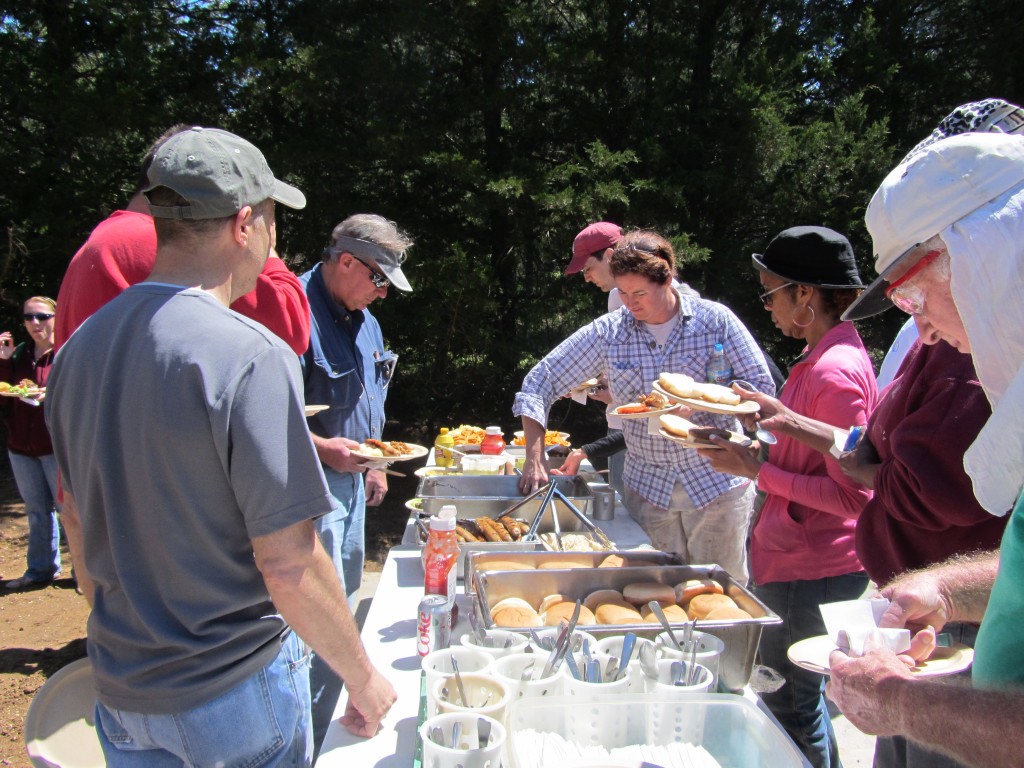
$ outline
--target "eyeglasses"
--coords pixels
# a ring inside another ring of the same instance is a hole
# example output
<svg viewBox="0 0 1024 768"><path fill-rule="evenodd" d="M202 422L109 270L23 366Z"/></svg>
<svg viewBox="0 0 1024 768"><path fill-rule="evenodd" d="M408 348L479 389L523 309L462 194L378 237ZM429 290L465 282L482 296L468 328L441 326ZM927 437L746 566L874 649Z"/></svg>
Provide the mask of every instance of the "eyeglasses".
<svg viewBox="0 0 1024 768"><path fill-rule="evenodd" d="M359 263L366 267L370 273L370 279L375 288L382 289L388 288L391 284L390 280L377 272L366 263L360 259L356 258Z"/></svg>
<svg viewBox="0 0 1024 768"><path fill-rule="evenodd" d="M24 313L23 318L25 322L35 321L38 322L44 322L54 317L54 313Z"/></svg>
<svg viewBox="0 0 1024 768"><path fill-rule="evenodd" d="M885 291L885 296L900 310L911 315L918 315L923 312L924 300L924 292L922 288L911 281L916 276L933 263L942 252L942 249L936 249L927 253L902 276L891 284Z"/></svg>
<svg viewBox="0 0 1024 768"><path fill-rule="evenodd" d="M790 281L785 283L765 292L759 294L758 297L760 302L765 306L771 307L773 303L772 294L786 287L794 285L794 282Z"/></svg>
<svg viewBox="0 0 1024 768"><path fill-rule="evenodd" d="M398 355L390 351L386 351L383 357L375 361L379 379L382 387L387 388L394 375L397 365L398 359Z"/></svg>

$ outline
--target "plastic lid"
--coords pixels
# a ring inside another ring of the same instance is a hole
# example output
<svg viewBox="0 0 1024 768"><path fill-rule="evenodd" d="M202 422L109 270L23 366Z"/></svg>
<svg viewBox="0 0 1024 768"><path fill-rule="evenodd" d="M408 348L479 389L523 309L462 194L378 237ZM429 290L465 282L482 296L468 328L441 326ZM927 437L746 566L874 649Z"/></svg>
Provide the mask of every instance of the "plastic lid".
<svg viewBox="0 0 1024 768"><path fill-rule="evenodd" d="M714 352L717 353L723 353L724 351L724 347L722 343L715 343L714 348Z"/></svg>
<svg viewBox="0 0 1024 768"><path fill-rule="evenodd" d="M444 435L448 434L449 430L449 428L445 427L441 427L440 430L440 435Z"/></svg>
<svg viewBox="0 0 1024 768"><path fill-rule="evenodd" d="M500 435L502 434L500 426L487 426L484 432L488 435Z"/></svg>

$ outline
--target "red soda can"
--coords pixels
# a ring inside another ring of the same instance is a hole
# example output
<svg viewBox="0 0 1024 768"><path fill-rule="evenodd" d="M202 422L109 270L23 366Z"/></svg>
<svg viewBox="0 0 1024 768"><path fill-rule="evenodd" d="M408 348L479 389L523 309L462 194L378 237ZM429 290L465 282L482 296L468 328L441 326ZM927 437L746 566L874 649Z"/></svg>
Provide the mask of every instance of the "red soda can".
<svg viewBox="0 0 1024 768"><path fill-rule="evenodd" d="M448 604L448 598L443 595L428 594L424 596L419 605L418 612L416 645L418 656L424 656L432 651L449 647L451 631L451 614Z"/></svg>

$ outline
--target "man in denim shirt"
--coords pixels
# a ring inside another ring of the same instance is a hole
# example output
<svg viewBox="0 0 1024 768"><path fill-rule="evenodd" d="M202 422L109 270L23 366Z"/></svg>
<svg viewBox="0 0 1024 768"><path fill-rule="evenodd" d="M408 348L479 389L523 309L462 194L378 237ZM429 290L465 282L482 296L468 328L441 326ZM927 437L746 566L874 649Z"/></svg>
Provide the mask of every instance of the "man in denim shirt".
<svg viewBox="0 0 1024 768"><path fill-rule="evenodd" d="M388 488L385 473L369 469L349 452L368 438L380 439L385 421L384 402L397 357L385 348L380 325L367 308L376 299L386 297L390 284L403 291L412 290L400 267L412 242L391 221L374 214L354 214L335 227L321 263L300 277L309 300L311 313L310 345L302 359L305 403L331 407L307 419L329 488L339 505L336 510L318 519L317 528L325 548L331 556L352 608L361 583L365 547L364 532L365 506L379 506ZM341 680L318 658L314 658L311 676L315 746L319 750L341 688Z"/></svg>

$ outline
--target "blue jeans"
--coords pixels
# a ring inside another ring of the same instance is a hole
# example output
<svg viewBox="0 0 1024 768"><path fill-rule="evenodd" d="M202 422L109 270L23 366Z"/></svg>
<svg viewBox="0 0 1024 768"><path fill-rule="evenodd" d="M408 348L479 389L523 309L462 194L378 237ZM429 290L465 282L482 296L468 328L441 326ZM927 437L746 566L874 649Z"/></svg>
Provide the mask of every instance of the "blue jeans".
<svg viewBox="0 0 1024 768"><path fill-rule="evenodd" d="M812 765L816 768L836 768L841 765L837 743L824 696L825 679L823 675L798 668L788 660L787 651L790 645L806 638L825 634L826 630L818 606L823 603L856 599L862 596L870 580L863 572L808 581L776 582L754 587L756 596L783 619L782 627L766 627L760 640L759 653L761 663L778 671L785 679L785 685L775 693L761 695L765 703Z"/></svg>
<svg viewBox="0 0 1024 768"><path fill-rule="evenodd" d="M29 539L27 557L27 569L24 575L34 581L42 582L51 581L61 568L59 537L57 494L57 468L55 456L51 454L35 457L9 451L10 462L19 493L24 502L29 525Z"/></svg>
<svg viewBox="0 0 1024 768"><path fill-rule="evenodd" d="M111 708L96 702L96 730L109 768L178 768L182 766L212 766L257 768L311 765L312 749L309 714L308 663L301 640L292 632L283 641L278 656L259 672L220 697L185 712L166 715L142 714Z"/></svg>
<svg viewBox="0 0 1024 768"><path fill-rule="evenodd" d="M329 489L339 503L339 509L318 519L316 525L322 544L332 560L347 595L350 607L354 612L365 559L365 495L362 475L353 473L339 473L325 466L324 471ZM314 654L310 674L314 752L314 756L318 754L327 731L343 687L341 679L318 655Z"/></svg>

